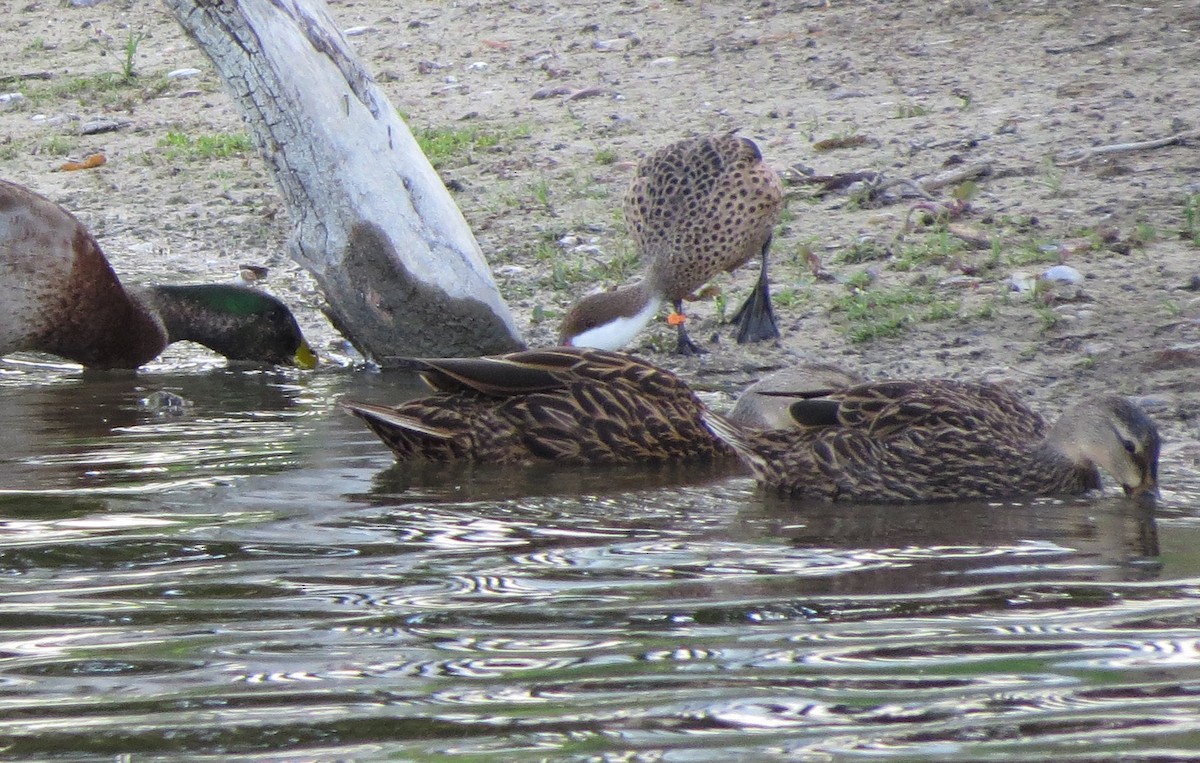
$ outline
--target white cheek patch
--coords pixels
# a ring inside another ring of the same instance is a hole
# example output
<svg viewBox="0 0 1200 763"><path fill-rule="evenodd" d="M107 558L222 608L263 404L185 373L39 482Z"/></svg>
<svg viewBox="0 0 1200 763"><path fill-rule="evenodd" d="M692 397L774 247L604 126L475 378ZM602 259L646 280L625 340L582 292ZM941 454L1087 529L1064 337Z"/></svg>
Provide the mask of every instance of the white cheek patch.
<svg viewBox="0 0 1200 763"><path fill-rule="evenodd" d="M568 339L567 343L572 346L593 348L609 351L617 351L627 345L649 322L654 317L660 305L660 300L652 299L639 312L632 316L620 316Z"/></svg>

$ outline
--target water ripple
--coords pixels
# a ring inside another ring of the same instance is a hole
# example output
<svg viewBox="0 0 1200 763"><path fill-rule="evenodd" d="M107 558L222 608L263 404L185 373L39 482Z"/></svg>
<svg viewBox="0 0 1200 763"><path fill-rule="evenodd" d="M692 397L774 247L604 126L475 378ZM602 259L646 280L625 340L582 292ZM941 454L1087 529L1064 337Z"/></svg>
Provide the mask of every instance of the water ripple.
<svg viewBox="0 0 1200 763"><path fill-rule="evenodd" d="M0 419L13 433L11 451L0 463L0 711L0 746L11 759L322 761L365 759L763 761L879 757L908 761L1168 759L1200 735L1200 510L1181 501L1147 517L1117 499L898 507L800 505L763 495L748 478L703 470L422 468L398 466L358 422L330 409L337 394L390 400L386 378L325 376L313 380L205 372L89 384L65 374L41 386L0 385ZM185 419L161 417L135 405L150 387L176 389L197 403Z"/></svg>

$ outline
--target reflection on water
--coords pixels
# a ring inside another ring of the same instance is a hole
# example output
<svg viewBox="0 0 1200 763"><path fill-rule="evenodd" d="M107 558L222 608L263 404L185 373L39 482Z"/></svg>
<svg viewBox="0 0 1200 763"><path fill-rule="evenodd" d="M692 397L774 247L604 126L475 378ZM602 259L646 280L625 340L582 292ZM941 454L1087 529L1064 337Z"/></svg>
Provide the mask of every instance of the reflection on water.
<svg viewBox="0 0 1200 763"><path fill-rule="evenodd" d="M12 759L346 760L350 759L579 760L1109 760L1186 759L1200 744L1200 532L1196 476L1164 462L1167 505L1153 516L1116 499L900 507L801 505L762 494L732 465L639 469L397 466L372 434L332 405L341 396L397 400L414 393L398 379L351 373L283 374L219 367L84 378L72 370L0 366L0 624L0 756ZM191 401L181 413L150 410L140 402L159 389Z"/></svg>
<svg viewBox="0 0 1200 763"><path fill-rule="evenodd" d="M297 454L309 432L299 386L271 373L220 369L204 374L169 377L153 374L77 373L30 385L22 377L0 376L0 424L6 434L0 465L0 493L27 492L44 495L57 489L75 494L86 492L162 492L165 488L215 484L221 480L297 467ZM153 408L149 400L155 392L171 392L192 404L177 411Z"/></svg>

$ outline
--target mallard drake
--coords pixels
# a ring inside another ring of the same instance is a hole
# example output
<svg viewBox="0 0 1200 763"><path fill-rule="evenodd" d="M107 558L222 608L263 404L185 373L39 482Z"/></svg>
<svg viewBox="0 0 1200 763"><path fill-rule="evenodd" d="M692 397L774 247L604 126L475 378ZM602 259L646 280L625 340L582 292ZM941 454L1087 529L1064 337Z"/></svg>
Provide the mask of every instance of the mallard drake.
<svg viewBox="0 0 1200 763"><path fill-rule="evenodd" d="M157 356L170 343L183 340L196 341L231 359L314 367L317 361L289 309L279 299L260 291L236 285L153 286L141 289L124 289L95 239L73 215L59 205L19 185L0 180L0 356L19 351L38 351L60 356L92 368L136 368Z"/></svg>
<svg viewBox="0 0 1200 763"><path fill-rule="evenodd" d="M1143 505L1153 504L1157 495L1157 465L1161 440L1153 421L1136 405L1124 397L1106 396L1084 401L1067 410L1053 427L1001 385L943 380L866 382L825 396L793 402L789 410L799 427L765 432L744 428L708 411L703 419L715 435L733 447L761 483L804 498L874 502L920 502L1080 493L1100 487L1099 466L1119 482L1127 495Z"/></svg>
<svg viewBox="0 0 1200 763"><path fill-rule="evenodd" d="M436 394L392 406L350 401L340 403L346 410L362 419L401 460L527 463L546 461L581 464L606 464L702 460L732 453L711 435L701 421L702 404L689 387L674 374L626 354L584 348L564 347L517 352L494 357L408 360L407 366L417 370Z"/></svg>
<svg viewBox="0 0 1200 763"><path fill-rule="evenodd" d="M674 305L679 353L689 355L701 352L684 328L682 301L719 273L733 271L757 255L762 261L757 285L732 321L739 326L738 343L775 339L779 336L770 302L767 275L768 254L774 226L779 222L783 204L782 184L777 173L765 163L755 142L730 132L678 141L659 150L641 163L624 199L624 214L630 234L646 268L644 279L630 286L585 297L570 310L559 331L562 344L617 350L624 346L653 318L664 300Z"/></svg>

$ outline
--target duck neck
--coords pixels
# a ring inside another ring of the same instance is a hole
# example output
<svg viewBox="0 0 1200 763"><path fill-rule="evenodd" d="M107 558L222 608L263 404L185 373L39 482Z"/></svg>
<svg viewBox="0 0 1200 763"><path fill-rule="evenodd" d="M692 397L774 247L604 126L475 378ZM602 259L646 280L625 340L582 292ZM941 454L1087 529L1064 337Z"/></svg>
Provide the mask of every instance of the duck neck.
<svg viewBox="0 0 1200 763"><path fill-rule="evenodd" d="M1080 492L1099 488L1101 484L1099 471L1094 463L1080 452L1070 431L1060 420L1051 429L1048 435L1030 454L1030 467L1025 473L1038 474L1049 469L1066 492Z"/></svg>
<svg viewBox="0 0 1200 763"><path fill-rule="evenodd" d="M161 320L166 330L168 344L180 341L194 341L230 359L246 358L248 344L259 306L258 292L244 287L222 284L205 285L158 285L142 290L139 296L150 304Z"/></svg>
<svg viewBox="0 0 1200 763"><path fill-rule="evenodd" d="M593 295L580 302L568 318L568 324L580 326L581 330L564 329L565 343L581 347L589 347L613 351L619 350L631 342L656 314L662 302L661 296L643 281L616 290Z"/></svg>

